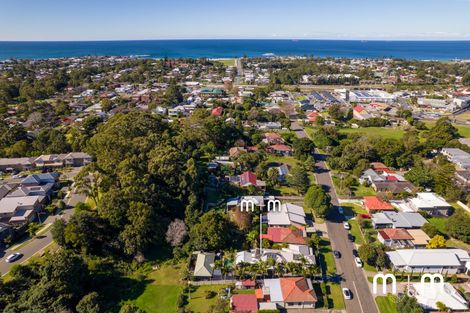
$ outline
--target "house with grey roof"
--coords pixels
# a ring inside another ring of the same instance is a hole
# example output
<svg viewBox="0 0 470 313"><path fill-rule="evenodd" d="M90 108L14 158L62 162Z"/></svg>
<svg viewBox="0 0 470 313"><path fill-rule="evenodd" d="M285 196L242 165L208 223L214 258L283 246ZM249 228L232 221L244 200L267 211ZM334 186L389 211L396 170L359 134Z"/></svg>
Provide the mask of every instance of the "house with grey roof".
<svg viewBox="0 0 470 313"><path fill-rule="evenodd" d="M447 157L448 160L453 163L459 167L463 169L470 169L470 154L460 149L456 148L443 148L440 153Z"/></svg>
<svg viewBox="0 0 470 313"><path fill-rule="evenodd" d="M431 215L436 216L440 215L447 216L449 212L452 207L445 199L435 193L429 192L421 192L416 194L416 196L408 201L408 205L416 211L423 211Z"/></svg>
<svg viewBox="0 0 470 313"><path fill-rule="evenodd" d="M45 197L39 196L27 196L23 197L6 197L0 200L0 221L7 222L11 224L18 224L27 223L34 220L36 216L36 212L41 208L41 204L44 198Z"/></svg>
<svg viewBox="0 0 470 313"><path fill-rule="evenodd" d="M51 173L49 173L33 174L28 176L21 181L22 186L23 185L37 185L50 184L54 184L58 181L59 174L55 172Z"/></svg>
<svg viewBox="0 0 470 313"><path fill-rule="evenodd" d="M467 251L460 249L402 249L394 251L386 252L388 258L394 270L398 271L413 272L417 273L421 272L428 273L457 274L465 271L467 265L470 261L470 257Z"/></svg>
<svg viewBox="0 0 470 313"><path fill-rule="evenodd" d="M47 184L39 185L27 185L21 186L11 192L6 196L9 197L16 197L37 196L41 196L45 198L43 199L50 199L53 191L54 189L54 184L52 183L45 183Z"/></svg>
<svg viewBox="0 0 470 313"><path fill-rule="evenodd" d="M33 168L33 162L34 158L29 158L25 157L27 158L0 158L0 171L15 171L13 170L20 171L28 170L32 168Z"/></svg>
<svg viewBox="0 0 470 313"><path fill-rule="evenodd" d="M289 203L283 203L280 210L273 210L267 213L267 222L269 226L304 226L307 224L305 211L304 211L303 207Z"/></svg>
<svg viewBox="0 0 470 313"><path fill-rule="evenodd" d="M372 222L373 226L377 229L386 228L403 228L408 229L419 228L428 222L426 220L420 213L406 212L393 212L383 212L377 213L372 215Z"/></svg>

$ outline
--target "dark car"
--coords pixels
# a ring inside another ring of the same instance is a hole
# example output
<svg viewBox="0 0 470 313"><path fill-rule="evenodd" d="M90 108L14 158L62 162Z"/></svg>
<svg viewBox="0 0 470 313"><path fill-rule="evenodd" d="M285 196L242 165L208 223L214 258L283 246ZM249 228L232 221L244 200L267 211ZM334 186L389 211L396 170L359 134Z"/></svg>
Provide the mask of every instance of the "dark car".
<svg viewBox="0 0 470 313"><path fill-rule="evenodd" d="M353 250L352 251L354 257L358 257L358 251L355 249Z"/></svg>
<svg viewBox="0 0 470 313"><path fill-rule="evenodd" d="M350 234L348 234L348 239L350 242L354 242L354 236Z"/></svg>
<svg viewBox="0 0 470 313"><path fill-rule="evenodd" d="M338 250L334 250L333 253L335 258L337 259L341 258L341 254Z"/></svg>

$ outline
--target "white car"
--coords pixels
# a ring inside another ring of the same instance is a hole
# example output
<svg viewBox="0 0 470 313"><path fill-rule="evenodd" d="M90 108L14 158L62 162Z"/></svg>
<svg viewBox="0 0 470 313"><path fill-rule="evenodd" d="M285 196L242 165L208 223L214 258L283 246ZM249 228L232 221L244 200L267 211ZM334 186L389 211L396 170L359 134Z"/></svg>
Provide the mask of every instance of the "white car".
<svg viewBox="0 0 470 313"><path fill-rule="evenodd" d="M361 268L363 265L363 264L360 258L359 257L355 257L354 260L357 267Z"/></svg>
<svg viewBox="0 0 470 313"><path fill-rule="evenodd" d="M342 288L342 292L344 297L346 300L350 300L352 299L352 295L350 290L347 288Z"/></svg>
<svg viewBox="0 0 470 313"><path fill-rule="evenodd" d="M22 255L21 253L14 253L10 255L4 260L8 263L11 263L19 259Z"/></svg>
<svg viewBox="0 0 470 313"><path fill-rule="evenodd" d="M349 230L351 228L349 223L347 222L343 222L343 225L344 229Z"/></svg>

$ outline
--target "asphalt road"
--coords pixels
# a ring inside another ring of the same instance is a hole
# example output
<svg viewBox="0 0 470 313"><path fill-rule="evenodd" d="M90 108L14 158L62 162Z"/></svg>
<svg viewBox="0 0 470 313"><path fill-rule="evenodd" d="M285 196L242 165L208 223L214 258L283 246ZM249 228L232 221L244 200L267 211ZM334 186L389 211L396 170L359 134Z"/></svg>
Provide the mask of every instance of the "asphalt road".
<svg viewBox="0 0 470 313"><path fill-rule="evenodd" d="M317 170L315 174L317 183L323 185L330 195L334 206L333 212L328 217L326 223L328 234L334 250L340 251L341 255L341 259L335 259L337 271L337 273L342 278L341 287L345 287L351 290L353 297L351 300L345 300L346 309L348 313L379 313L364 272L361 268L356 267L354 260L354 256L352 252L355 247L347 238L348 231L344 229L343 225L344 217L339 213L338 208L339 202L330 174L325 162L325 156L317 153L315 156ZM305 138L307 135L296 121L291 122L291 128L299 138Z"/></svg>
<svg viewBox="0 0 470 313"><path fill-rule="evenodd" d="M30 241L25 245L18 249L14 251L10 249L4 250L0 250L0 272L2 276L9 272L13 265L27 262L31 257L41 252L52 243L53 239L49 228L47 231L39 235L34 239ZM86 202L86 196L82 194L79 194L72 192L66 202L68 209L64 210L62 214L58 216L52 216L48 217L44 224L46 225L51 223L55 220L61 218L67 221L73 213L75 205L79 202ZM24 256L12 263L7 263L5 260L6 257L13 253L20 253Z"/></svg>

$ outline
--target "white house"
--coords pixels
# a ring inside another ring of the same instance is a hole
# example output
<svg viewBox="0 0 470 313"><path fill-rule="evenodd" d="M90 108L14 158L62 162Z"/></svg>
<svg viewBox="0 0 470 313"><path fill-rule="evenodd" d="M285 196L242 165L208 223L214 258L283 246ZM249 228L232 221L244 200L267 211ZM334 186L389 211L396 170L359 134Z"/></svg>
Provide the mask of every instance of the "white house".
<svg viewBox="0 0 470 313"><path fill-rule="evenodd" d="M281 211L274 211L268 212L267 217L267 221L269 226L288 226L295 225L302 226L306 225L306 221L305 217L306 217L303 207L289 203L285 203L281 205Z"/></svg>
<svg viewBox="0 0 470 313"><path fill-rule="evenodd" d="M463 272L465 271L467 262L470 262L470 257L467 251L460 249L403 249L386 253L393 268L398 271L413 272L417 273L421 272L428 273L454 274Z"/></svg>
<svg viewBox="0 0 470 313"><path fill-rule="evenodd" d="M452 206L447 202L440 196L435 193L429 192L416 193L416 197L409 200L408 203L415 211L420 211L418 210L424 211L431 215L442 215L447 216Z"/></svg>
<svg viewBox="0 0 470 313"><path fill-rule="evenodd" d="M440 302L444 304L453 311L468 311L468 303L464 297L449 283L444 283L441 289L438 283L434 284L434 288L430 288L429 283L422 284L420 283L414 283L410 289L419 304L426 310L438 310L436 303Z"/></svg>

